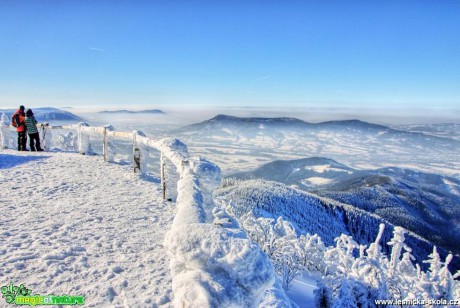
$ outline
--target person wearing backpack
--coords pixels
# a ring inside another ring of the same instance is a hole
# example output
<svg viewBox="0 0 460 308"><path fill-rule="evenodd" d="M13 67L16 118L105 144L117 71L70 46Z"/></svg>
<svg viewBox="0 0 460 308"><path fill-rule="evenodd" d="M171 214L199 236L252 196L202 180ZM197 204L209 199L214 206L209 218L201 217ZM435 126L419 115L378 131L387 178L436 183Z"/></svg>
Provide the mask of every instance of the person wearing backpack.
<svg viewBox="0 0 460 308"><path fill-rule="evenodd" d="M39 134L36 124L37 124L37 122L31 109L28 109L26 112L25 122L27 134L29 135L29 140L30 150L33 151L43 151L43 150L40 145L40 141Z"/></svg>
<svg viewBox="0 0 460 308"><path fill-rule="evenodd" d="M25 112L24 114L25 107L21 105L17 111L12 116L12 126L14 126L15 127L18 134L18 151L27 151L26 147L27 139L26 131L25 118Z"/></svg>

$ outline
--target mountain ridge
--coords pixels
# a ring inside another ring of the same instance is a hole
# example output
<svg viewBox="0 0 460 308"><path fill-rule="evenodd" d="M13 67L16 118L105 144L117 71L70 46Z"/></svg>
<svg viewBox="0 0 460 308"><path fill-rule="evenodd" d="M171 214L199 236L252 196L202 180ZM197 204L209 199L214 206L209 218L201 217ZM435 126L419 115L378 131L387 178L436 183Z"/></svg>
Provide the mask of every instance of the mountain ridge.
<svg viewBox="0 0 460 308"><path fill-rule="evenodd" d="M187 132L188 135L205 131L220 129L226 124L237 130L252 128L263 130L270 128L299 129L320 130L324 129L331 130L342 130L361 131L367 133L376 133L380 137L387 135L395 135L410 136L417 139L424 139L431 138L440 142L447 141L457 142L460 145L459 141L447 137L430 135L422 132L414 132L401 130L387 126L368 122L357 119L341 120L327 121L316 123L307 122L298 118L290 117L240 117L222 114L218 114L212 118L204 121L188 125L175 130L177 132Z"/></svg>

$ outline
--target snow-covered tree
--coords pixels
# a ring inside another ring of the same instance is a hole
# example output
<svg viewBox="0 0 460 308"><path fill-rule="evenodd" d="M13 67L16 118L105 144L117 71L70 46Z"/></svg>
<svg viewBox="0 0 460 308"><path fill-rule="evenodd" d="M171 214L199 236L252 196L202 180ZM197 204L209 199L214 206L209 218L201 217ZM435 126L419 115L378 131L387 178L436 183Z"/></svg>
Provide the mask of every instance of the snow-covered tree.
<svg viewBox="0 0 460 308"><path fill-rule="evenodd" d="M335 308L355 308L359 307L356 304L356 300L353 295L351 286L347 279L345 279L341 281L338 298L335 301L332 307Z"/></svg>
<svg viewBox="0 0 460 308"><path fill-rule="evenodd" d="M419 265L414 263L414 258L411 254L411 248L405 244L405 229L398 227L394 227L392 239L387 244L392 247L389 257L384 254L380 245L386 225L380 224L376 240L369 245L358 245L351 236L343 234L336 238L334 246L326 247L318 234L311 235L307 234L296 236L296 230L293 225L281 217L277 219L262 217L257 217L255 212L251 211L239 218L230 208L229 212L241 222L240 224L252 240L257 242L270 257L281 280L284 288L288 289L291 281L302 271L319 271L324 275L318 283L318 288L314 291L316 307L353 307L375 307L374 300L379 299L391 298L405 300L451 298L457 298L460 294L460 282L453 279L460 277L460 272L453 276L449 271L448 266L452 258L451 254L442 263L435 246L426 263L430 263L430 269L426 272L422 271Z"/></svg>
<svg viewBox="0 0 460 308"><path fill-rule="evenodd" d="M333 303L333 298L332 293L329 287L324 284L323 282L319 282L317 287L318 288L314 290L314 295L315 307L320 308L328 308L332 307Z"/></svg>
<svg viewBox="0 0 460 308"><path fill-rule="evenodd" d="M371 244L367 250L368 257L373 260L377 263L379 263L381 259L381 247L379 243L381 239L385 228L385 224L380 224L379 227L379 231L375 241Z"/></svg>
<svg viewBox="0 0 460 308"><path fill-rule="evenodd" d="M406 251L411 252L412 250L405 244L404 243L406 230L404 228L400 227L396 226L398 227L395 227L393 233L393 237L387 245L392 246L391 256L388 272L389 276L392 277L394 276L399 262L400 261L400 257L403 247Z"/></svg>
<svg viewBox="0 0 460 308"><path fill-rule="evenodd" d="M280 275L283 288L286 290L289 290L292 280L301 274L303 268L299 264L299 259L297 254L293 251L284 251L279 253L275 256L274 263L275 271Z"/></svg>
<svg viewBox="0 0 460 308"><path fill-rule="evenodd" d="M452 254L448 254L444 263L444 266L440 269L439 274L439 286L440 298L448 300L450 300L454 299L454 293L453 295L454 286L454 282L452 276L452 275L448 269L448 266L452 260L453 257Z"/></svg>
<svg viewBox="0 0 460 308"><path fill-rule="evenodd" d="M351 238L353 237L343 234L335 239L336 243L336 247L331 248L325 252L325 261L327 266L326 273L329 274L334 273L335 275L339 274L347 278L350 271L355 260L355 258L353 255L354 251L360 246Z"/></svg>
<svg viewBox="0 0 460 308"><path fill-rule="evenodd" d="M304 271L318 271L322 272L326 269L326 264L324 261L324 254L326 250L326 247L317 233L313 235L308 234L306 235L302 235L297 239L296 244L297 253L299 256L299 261Z"/></svg>
<svg viewBox="0 0 460 308"><path fill-rule="evenodd" d="M252 211L246 214L242 219L242 223L241 224L246 231L248 235L254 242L258 243L262 250L270 257L273 255L277 247L278 236L275 233L273 229L274 220L270 218L256 218Z"/></svg>
<svg viewBox="0 0 460 308"><path fill-rule="evenodd" d="M427 272L429 280L433 282L438 282L439 280L439 274L442 266L441 259L437 250L436 246L433 246L433 252L429 255L429 259L425 261L422 262L430 264L429 271Z"/></svg>

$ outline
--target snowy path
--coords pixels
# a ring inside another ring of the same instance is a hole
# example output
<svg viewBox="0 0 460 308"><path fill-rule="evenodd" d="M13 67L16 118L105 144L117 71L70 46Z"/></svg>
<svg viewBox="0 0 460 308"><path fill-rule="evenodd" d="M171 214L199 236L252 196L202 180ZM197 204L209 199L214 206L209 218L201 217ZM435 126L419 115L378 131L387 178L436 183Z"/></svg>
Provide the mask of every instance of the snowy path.
<svg viewBox="0 0 460 308"><path fill-rule="evenodd" d="M84 156L72 153L20 153L5 149L0 154L0 206L2 213L0 220L0 287L12 282L16 285L23 284L35 294L82 295L86 297L86 307L123 307L170 306L171 288L171 277L169 271L169 258L162 244L174 216L175 208L169 204L160 202L161 189L157 183L141 179L132 173L130 166L104 163L101 157Z"/></svg>

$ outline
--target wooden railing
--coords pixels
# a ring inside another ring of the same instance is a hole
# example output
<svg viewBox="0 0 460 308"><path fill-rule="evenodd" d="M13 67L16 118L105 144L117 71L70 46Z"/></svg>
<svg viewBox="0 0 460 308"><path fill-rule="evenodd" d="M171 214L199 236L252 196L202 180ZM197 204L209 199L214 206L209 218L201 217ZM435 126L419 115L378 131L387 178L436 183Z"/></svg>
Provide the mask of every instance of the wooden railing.
<svg viewBox="0 0 460 308"><path fill-rule="evenodd" d="M124 140L132 141L132 154L133 170L135 173L146 174L146 164L142 162L147 154L143 150L144 147L150 147L161 152L160 159L160 176L163 200L166 200L166 182L165 161L168 157L178 168L176 164L180 162L179 167L182 167L188 163L188 153L181 158L172 148L167 151L172 157L165 156L165 152L168 148L165 144L166 140L174 141L178 139L167 138L158 140L147 137L142 131L136 130L132 132L115 131L111 125L100 127L92 127L85 123L81 123L74 125L56 125L52 126L42 122L38 126L40 134L43 138L52 130L62 129L65 130L76 130L78 141L78 152L81 154L87 154L87 143L89 143L89 135L97 135L102 137L102 156L105 162L113 162L109 157L109 143L112 138Z"/></svg>

